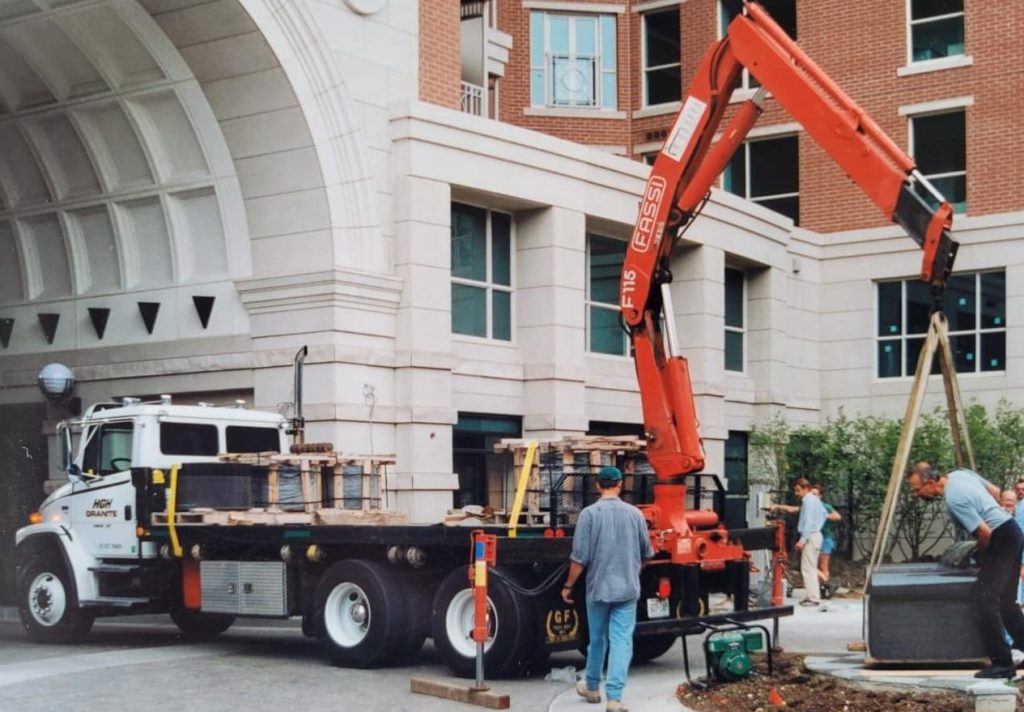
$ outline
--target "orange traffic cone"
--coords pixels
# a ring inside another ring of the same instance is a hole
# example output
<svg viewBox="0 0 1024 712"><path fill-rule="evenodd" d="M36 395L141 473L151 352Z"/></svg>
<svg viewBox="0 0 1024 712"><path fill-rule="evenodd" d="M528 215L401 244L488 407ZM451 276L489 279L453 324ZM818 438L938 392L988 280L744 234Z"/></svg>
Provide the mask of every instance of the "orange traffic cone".
<svg viewBox="0 0 1024 712"><path fill-rule="evenodd" d="M769 706L780 707L786 706L786 702L775 688L771 688L767 700Z"/></svg>

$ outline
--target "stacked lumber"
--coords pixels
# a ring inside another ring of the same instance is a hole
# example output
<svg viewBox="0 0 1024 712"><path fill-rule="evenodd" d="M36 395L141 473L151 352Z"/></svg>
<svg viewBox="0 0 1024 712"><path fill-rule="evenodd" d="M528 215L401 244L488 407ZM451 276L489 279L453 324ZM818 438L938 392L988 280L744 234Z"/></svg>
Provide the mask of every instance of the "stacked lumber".
<svg viewBox="0 0 1024 712"><path fill-rule="evenodd" d="M220 454L219 459L225 462L267 466L267 511L274 511L281 508L281 470L298 471L300 477L301 499L305 511L311 515L317 508L326 507L367 511L379 508L380 494L384 489L388 466L395 463L394 456L346 454L327 449L331 446L324 443L313 443L302 447L303 452L285 453L272 453ZM345 477L359 476L360 484L357 496L345 496ZM326 477L332 478L331 497L326 496Z"/></svg>
<svg viewBox="0 0 1024 712"><path fill-rule="evenodd" d="M382 510L371 510L367 511L326 508L317 509L313 513L299 512L272 511L264 508L254 508L242 511L222 511L205 508L176 513L174 519L175 526L206 525L235 526L301 525L325 525L329 526L346 525L382 525L405 524L408 520L406 513ZM153 514L153 525L165 525L171 523L167 512Z"/></svg>
<svg viewBox="0 0 1024 712"><path fill-rule="evenodd" d="M264 506L241 509L217 510L206 507L197 507L174 513L173 522L167 512L153 513L153 524L182 526L197 525L251 526L256 525L376 525L404 524L409 520L406 513L381 509L381 495L386 489L387 468L395 463L395 456L349 454L336 452L328 444L316 443L301 447L299 452L222 453L218 458L221 462L266 467L266 502L254 497L253 502Z"/></svg>

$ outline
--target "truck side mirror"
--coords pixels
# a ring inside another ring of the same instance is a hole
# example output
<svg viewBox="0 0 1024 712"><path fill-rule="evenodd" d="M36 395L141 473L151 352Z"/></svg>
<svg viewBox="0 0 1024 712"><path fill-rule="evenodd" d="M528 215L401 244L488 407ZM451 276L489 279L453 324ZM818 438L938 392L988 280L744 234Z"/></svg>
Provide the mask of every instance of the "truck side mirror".
<svg viewBox="0 0 1024 712"><path fill-rule="evenodd" d="M69 477L81 477L82 473L80 466L73 462L73 451L72 442L71 429L67 424L62 424L57 427L60 433L63 468Z"/></svg>

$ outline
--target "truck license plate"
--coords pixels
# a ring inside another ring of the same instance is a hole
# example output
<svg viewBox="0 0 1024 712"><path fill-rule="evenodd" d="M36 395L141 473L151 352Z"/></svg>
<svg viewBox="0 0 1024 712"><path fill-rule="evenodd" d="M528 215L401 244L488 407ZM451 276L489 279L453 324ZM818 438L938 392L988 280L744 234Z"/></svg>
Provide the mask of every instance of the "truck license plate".
<svg viewBox="0 0 1024 712"><path fill-rule="evenodd" d="M647 615L648 619L653 619L668 618L670 614L669 599L655 598L647 598Z"/></svg>

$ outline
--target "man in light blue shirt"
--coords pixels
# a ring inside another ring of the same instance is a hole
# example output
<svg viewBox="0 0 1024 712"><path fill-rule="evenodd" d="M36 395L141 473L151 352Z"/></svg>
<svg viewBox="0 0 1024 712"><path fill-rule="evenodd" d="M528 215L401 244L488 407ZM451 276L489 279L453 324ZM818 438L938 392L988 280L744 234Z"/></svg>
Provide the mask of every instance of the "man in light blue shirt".
<svg viewBox="0 0 1024 712"><path fill-rule="evenodd" d="M1024 617L1016 599L1024 542L1024 535L1014 519L998 504L999 489L971 470L956 469L944 475L927 462L921 461L908 473L907 482L912 496L929 500L942 496L951 518L977 540L980 565L974 597L981 637L992 660L991 664L975 674L980 678L1013 678L1017 672L1012 660L1010 646L1003 637L1004 628L1012 640L1013 647L1024 651Z"/></svg>
<svg viewBox="0 0 1024 712"><path fill-rule="evenodd" d="M804 478L800 478L793 484L793 490L796 496L801 499L800 511L797 529L799 537L795 547L801 554L801 571L806 597L799 603L803 606L818 606L820 602L820 592L818 580L818 561L823 540L822 529L827 518L827 513L819 498L812 492L811 483Z"/></svg>
<svg viewBox="0 0 1024 712"><path fill-rule="evenodd" d="M654 555L646 520L637 508L621 500L622 474L617 467L602 467L598 473L597 484L601 499L581 510L575 529L569 569L562 595L564 603L573 604L573 589L581 576L586 571L586 604L590 639L589 643L585 677L577 683L577 693L589 703L599 703L601 699L599 687L603 667L607 655L606 712L629 712L622 698L633 650L632 639L635 625L637 601L641 593L639 574L644 561L651 559Z"/></svg>

